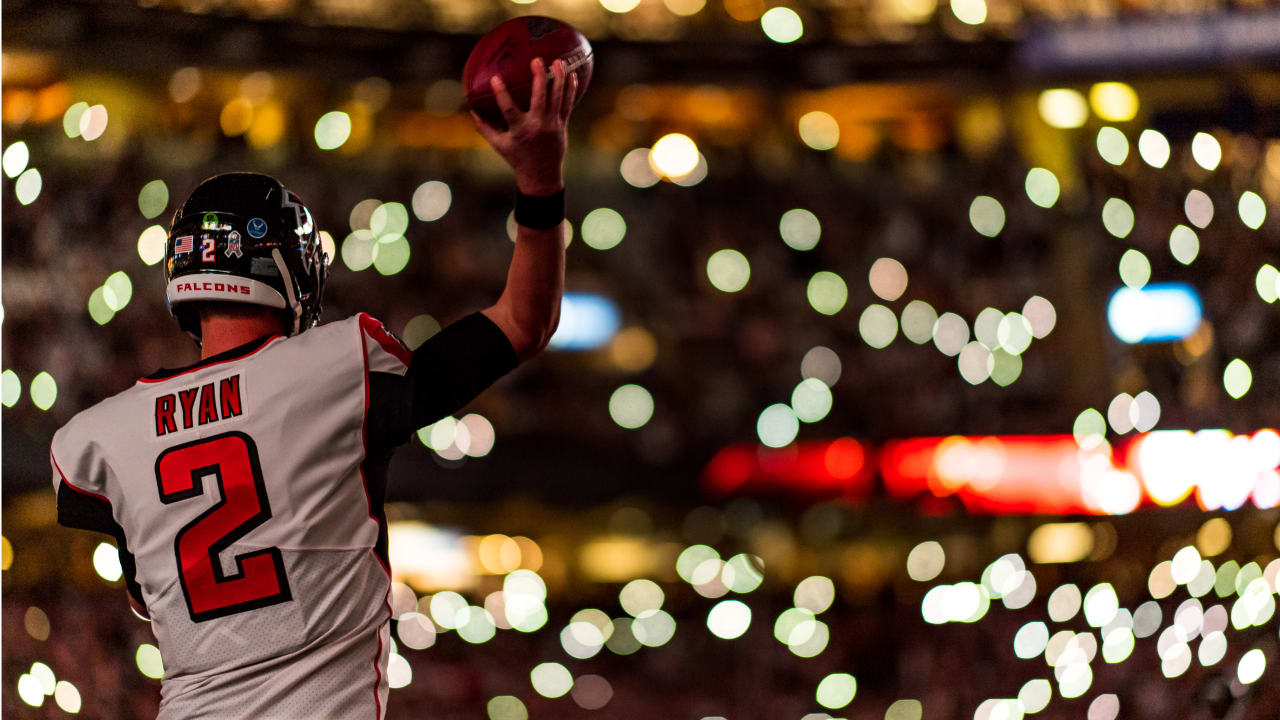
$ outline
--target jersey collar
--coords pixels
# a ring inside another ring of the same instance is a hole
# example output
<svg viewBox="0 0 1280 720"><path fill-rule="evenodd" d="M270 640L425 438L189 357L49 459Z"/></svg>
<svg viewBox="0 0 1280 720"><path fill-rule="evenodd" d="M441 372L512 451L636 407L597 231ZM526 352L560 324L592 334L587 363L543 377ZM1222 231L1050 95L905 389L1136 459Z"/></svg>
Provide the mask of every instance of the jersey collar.
<svg viewBox="0 0 1280 720"><path fill-rule="evenodd" d="M270 334L262 336L240 346L222 352L186 366L172 369L163 368L141 378L138 382L151 383L164 381L211 366L243 358L253 354L262 349L274 339L284 337L279 334Z"/></svg>

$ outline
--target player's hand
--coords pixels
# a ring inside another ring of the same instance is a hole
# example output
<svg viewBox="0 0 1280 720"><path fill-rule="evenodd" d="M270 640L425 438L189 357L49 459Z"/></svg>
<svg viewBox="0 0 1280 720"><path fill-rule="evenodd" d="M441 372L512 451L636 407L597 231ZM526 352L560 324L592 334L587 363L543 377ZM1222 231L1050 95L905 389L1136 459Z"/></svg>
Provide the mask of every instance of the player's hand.
<svg viewBox="0 0 1280 720"><path fill-rule="evenodd" d="M551 77L548 81L545 63L540 57L531 61L532 81L530 108L527 112L520 109L513 99L501 77L495 74L490 80L495 99L508 126L507 130L499 130L485 123L472 111L478 131L515 171L519 190L526 195L544 196L554 194L563 188L563 160L568 146L567 131L568 119L577 93L578 79L576 73L567 73L564 62L558 59L552 63Z"/></svg>

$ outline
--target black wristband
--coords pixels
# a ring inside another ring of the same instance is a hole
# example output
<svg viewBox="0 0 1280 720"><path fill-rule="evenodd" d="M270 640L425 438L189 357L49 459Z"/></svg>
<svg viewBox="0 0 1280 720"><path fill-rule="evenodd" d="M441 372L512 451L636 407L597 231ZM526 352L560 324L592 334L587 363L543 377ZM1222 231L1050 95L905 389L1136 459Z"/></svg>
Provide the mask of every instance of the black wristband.
<svg viewBox="0 0 1280 720"><path fill-rule="evenodd" d="M531 229L542 230L551 229L561 224L565 218L565 210L564 189L550 196L529 196L517 191L514 212L515 221L520 225Z"/></svg>

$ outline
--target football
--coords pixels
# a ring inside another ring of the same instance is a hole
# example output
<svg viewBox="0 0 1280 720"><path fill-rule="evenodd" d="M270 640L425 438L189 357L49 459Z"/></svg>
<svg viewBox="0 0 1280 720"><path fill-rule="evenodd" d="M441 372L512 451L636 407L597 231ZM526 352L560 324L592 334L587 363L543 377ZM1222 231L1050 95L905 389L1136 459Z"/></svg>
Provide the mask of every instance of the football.
<svg viewBox="0 0 1280 720"><path fill-rule="evenodd" d="M591 78L593 66L593 51L587 39L572 26L556 19L542 16L523 16L503 22L484 35L472 50L464 67L462 82L468 104L485 123L503 130L506 126L490 86L490 78L496 74L501 76L517 105L526 110L529 106L533 79L529 63L536 57L540 57L545 61L549 76L552 62L558 58L564 61L567 72L578 72L578 87L572 102L576 104L584 94Z"/></svg>

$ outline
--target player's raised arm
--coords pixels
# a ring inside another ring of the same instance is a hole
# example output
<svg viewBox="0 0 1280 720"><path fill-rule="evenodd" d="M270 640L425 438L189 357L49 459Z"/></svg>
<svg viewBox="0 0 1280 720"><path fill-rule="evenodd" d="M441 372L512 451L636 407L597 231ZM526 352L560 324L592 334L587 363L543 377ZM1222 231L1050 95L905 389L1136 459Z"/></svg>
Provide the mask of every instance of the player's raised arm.
<svg viewBox="0 0 1280 720"><path fill-rule="evenodd" d="M492 90L508 126L506 130L494 129L473 113L479 132L514 170L517 182L515 217L518 227L515 248L504 291L496 303L482 312L505 333L521 361L543 350L557 327L565 274L563 162L567 147L567 125L578 83L577 73L567 73L563 61L553 62L549 81L543 59L537 58L531 62L533 81L529 111L521 111L498 75L492 78Z"/></svg>

